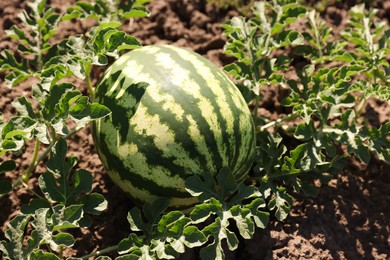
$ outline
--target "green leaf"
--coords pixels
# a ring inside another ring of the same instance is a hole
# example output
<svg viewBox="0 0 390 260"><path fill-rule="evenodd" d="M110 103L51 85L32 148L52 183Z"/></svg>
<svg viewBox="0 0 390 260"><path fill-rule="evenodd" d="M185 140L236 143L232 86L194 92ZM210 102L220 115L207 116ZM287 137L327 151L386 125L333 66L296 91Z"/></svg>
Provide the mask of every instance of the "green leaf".
<svg viewBox="0 0 390 260"><path fill-rule="evenodd" d="M38 251L34 251L30 256L30 259L33 260L60 260L60 258L54 254L53 253L45 252L41 250L36 250Z"/></svg>
<svg viewBox="0 0 390 260"><path fill-rule="evenodd" d="M136 38L125 33L117 29L107 26L103 25L98 27L95 37L92 40L93 51L96 57L93 57L94 62L93 63L97 65L101 64L106 65L106 60L105 56L107 55L111 56L118 57L118 52L125 50L133 49L141 46L141 45Z"/></svg>
<svg viewBox="0 0 390 260"><path fill-rule="evenodd" d="M159 239L157 240L153 239L151 242L149 247L147 246L142 247L143 255L150 255L151 258L164 259L173 259L177 258L179 254L168 244L167 244Z"/></svg>
<svg viewBox="0 0 390 260"><path fill-rule="evenodd" d="M207 172L205 172L202 176L198 175L194 175L187 178L185 182L186 189L192 196L197 197L202 201L206 200L211 197L218 197L218 195L216 189L216 183L211 173Z"/></svg>
<svg viewBox="0 0 390 260"><path fill-rule="evenodd" d="M107 256L100 256L95 259L97 260L111 260L111 258ZM68 258L68 260L72 260L70 259Z"/></svg>
<svg viewBox="0 0 390 260"><path fill-rule="evenodd" d="M264 175L271 175L272 173L276 173L280 172L282 165L282 159L285 154L287 150L286 146L282 143L282 139L283 140L279 134L272 134L267 131L258 133L257 138L257 142L258 144L257 149L257 153L255 159L256 164L255 167L256 176L261 177ZM270 152L274 156L269 157Z"/></svg>
<svg viewBox="0 0 390 260"><path fill-rule="evenodd" d="M37 237L40 241L40 244L48 244L53 251L58 251L60 247L67 246L72 246L75 242L73 236L67 233L58 233L59 228L57 227L61 225L66 228L70 228L73 226L69 225L68 219L65 215L65 218L61 219L61 216L56 212L51 216L51 208L40 208L35 211L34 216L34 220L32 221L32 225L34 229L32 232L35 232ZM61 208L60 212L63 208L57 206L53 209L56 211ZM50 216L53 222L50 221Z"/></svg>
<svg viewBox="0 0 390 260"><path fill-rule="evenodd" d="M82 97L82 95L79 91L75 90L72 90L71 85L70 88L64 93L62 93L60 98L58 102L55 106L56 117L65 118L63 119L67 118L69 113L72 106L76 104L78 100Z"/></svg>
<svg viewBox="0 0 390 260"><path fill-rule="evenodd" d="M221 229L221 221L218 217L213 223L204 228L203 233L208 234L206 235L214 234L214 241L210 244L208 246L204 247L200 250L200 255L202 259L224 259L225 255L221 244L221 240L219 236L219 233Z"/></svg>
<svg viewBox="0 0 390 260"><path fill-rule="evenodd" d="M362 129L361 134L362 138L366 137L370 138L368 140L368 146L369 150L375 154L378 158L379 159L388 163L390 162L390 141L388 137L390 130L390 122L387 122L384 124L378 129L374 127L367 129L369 128Z"/></svg>
<svg viewBox="0 0 390 260"><path fill-rule="evenodd" d="M4 161L0 163L0 174L11 171L13 171L16 167L15 161L11 160L6 160L8 161Z"/></svg>
<svg viewBox="0 0 390 260"><path fill-rule="evenodd" d="M269 202L268 206L270 210L276 210L275 212L275 216L279 221L283 221L288 215L290 211L290 207L292 206L292 197L288 194L286 192L285 188L281 187L278 187L276 192L273 197Z"/></svg>
<svg viewBox="0 0 390 260"><path fill-rule="evenodd" d="M65 230L65 229L74 228L78 228L79 226L79 222L83 217L84 216L83 205L81 204L74 204L67 207L64 206L59 204L59 205L54 206L53 211L54 209L54 213L52 217L53 224L52 231Z"/></svg>
<svg viewBox="0 0 390 260"><path fill-rule="evenodd" d="M66 112L66 109L60 109L63 103L62 98L63 100L66 95L64 95L64 94L75 89L75 86L69 83L63 83L58 85L54 85L50 90L50 91L47 95L44 102L44 106L42 112L44 119L50 122L55 116L60 116Z"/></svg>
<svg viewBox="0 0 390 260"><path fill-rule="evenodd" d="M144 241L138 237L135 233L131 233L128 238L122 239L118 245L118 253L121 254L125 254L129 253L133 251L140 251L140 246L141 248L144 244ZM124 259L128 259L126 258L121 258ZM127 258L130 259L134 259L132 258Z"/></svg>
<svg viewBox="0 0 390 260"><path fill-rule="evenodd" d="M299 145L293 150L289 153L291 157L286 156L285 158L284 156L284 163L282 167L282 171L286 173L293 174L295 174L303 171L303 169L301 169L301 165L302 159L306 156L307 148L307 143L302 143L304 144Z"/></svg>
<svg viewBox="0 0 390 260"><path fill-rule="evenodd" d="M16 25L12 25L10 29L5 31L6 33L9 37L17 40L27 48L29 54L30 53L34 53L34 52L31 47L36 45L35 44L32 40L31 42L30 38L25 33L25 31L21 29L17 26Z"/></svg>
<svg viewBox="0 0 390 260"><path fill-rule="evenodd" d="M34 128L36 125L36 121L28 117L20 117L18 116L10 118L8 122L4 124L2 124L0 130L1 130L0 147L1 149L7 151L11 151L16 154L21 152L24 146L26 140L32 139L33 135Z"/></svg>
<svg viewBox="0 0 390 260"><path fill-rule="evenodd" d="M22 58L21 63L16 60L14 55L7 50L6 50L1 53L0 60L0 71L10 70L10 73L6 75L5 80L6 83L8 87L13 87L28 79L33 74L30 70L29 65L29 61L26 59Z"/></svg>
<svg viewBox="0 0 390 260"><path fill-rule="evenodd" d="M25 141L31 139L33 136L32 132L34 131L35 121L27 117L13 117L6 123L0 125L1 134L0 141L0 154L4 154L5 152L10 151L17 155L21 153L25 145Z"/></svg>
<svg viewBox="0 0 390 260"><path fill-rule="evenodd" d="M261 198L256 198L250 203L246 205L244 205L244 208L251 210L247 217L249 217L253 218L255 224L258 228L262 228L262 229L266 228L269 222L269 214L268 212L260 211L259 208L261 208L265 207L265 201Z"/></svg>
<svg viewBox="0 0 390 260"><path fill-rule="evenodd" d="M130 229L133 231L141 231L146 232L147 230L147 226L142 218L140 209L136 207L134 207L128 212L127 219L130 225Z"/></svg>
<svg viewBox="0 0 390 260"><path fill-rule="evenodd" d="M191 176L186 179L186 189L192 196L199 197L200 201L205 201L211 198L217 198L222 200L226 200L233 193L237 190L237 185L236 180L231 170L227 167L222 167L217 174L216 179L210 172L206 172L202 175L195 175Z"/></svg>
<svg viewBox="0 0 390 260"><path fill-rule="evenodd" d="M40 240L37 237L37 232L32 232L31 235L32 236L28 241L26 247L23 243L23 240L25 229L29 220L31 216L29 215L19 214L12 219L8 224L8 228L5 232L5 237L9 240L7 241L4 240L0 241L0 251L2 251L5 257L12 259L27 259L29 255L33 252L33 250L38 248Z"/></svg>
<svg viewBox="0 0 390 260"><path fill-rule="evenodd" d="M183 236L184 236L184 240L183 241L186 246L190 248L200 247L201 246L207 242L207 238L197 227L193 226L188 226L184 229Z"/></svg>
<svg viewBox="0 0 390 260"><path fill-rule="evenodd" d="M35 129L35 135L40 142L44 144L49 144L50 142L51 136L50 138L49 133L47 125L43 123L40 123L38 122Z"/></svg>
<svg viewBox="0 0 390 260"><path fill-rule="evenodd" d="M150 246L152 251L155 251L155 248L158 248L157 256L160 257L164 256L171 258L171 256L177 257L176 254L185 252L185 247L194 247L199 246L207 242L207 240L203 233L193 226L188 226L191 222L190 218L185 217L183 213L179 211L171 211L164 215L160 220L157 226L158 233L157 237L162 237L166 238L164 243L164 239L160 239L152 242Z"/></svg>
<svg viewBox="0 0 390 260"><path fill-rule="evenodd" d="M143 17L147 17L149 16L149 12L148 12L145 7L144 9L134 9L130 11L123 14L122 17L122 18L126 19Z"/></svg>
<svg viewBox="0 0 390 260"><path fill-rule="evenodd" d="M97 193L93 193L87 195L82 198L82 203L83 201L84 206L83 208L85 212L90 214L97 215L102 214L100 213L107 209L107 202L103 195Z"/></svg>
<svg viewBox="0 0 390 260"><path fill-rule="evenodd" d="M45 195L45 196L48 200L61 202L65 202L65 198L61 189L61 187L59 187L53 174L46 172L41 175L38 180L40 188Z"/></svg>
<svg viewBox="0 0 390 260"><path fill-rule="evenodd" d="M24 97L19 97L12 102L12 105L17 109L18 113L21 117L25 117L27 116L33 119L37 117L36 116L33 110L31 102L30 102Z"/></svg>
<svg viewBox="0 0 390 260"><path fill-rule="evenodd" d="M91 216L87 215L83 215L83 216L78 222L79 227L83 228L87 228L91 227L91 226L93 222L93 218L92 220ZM85 213L87 213L86 211Z"/></svg>
<svg viewBox="0 0 390 260"><path fill-rule="evenodd" d="M9 140L4 140L1 145L4 150L16 151L21 149L23 144L22 145L18 145L16 142Z"/></svg>
<svg viewBox="0 0 390 260"><path fill-rule="evenodd" d="M92 18L96 17L95 11L94 4L82 1L79 1L74 5L68 8L67 10L67 14L66 14L61 18L64 20L68 20L82 17L83 18Z"/></svg>
<svg viewBox="0 0 390 260"><path fill-rule="evenodd" d="M313 184L311 184L306 182L302 182L301 187L302 191L304 192L306 196L317 197L318 193L319 193L319 189Z"/></svg>
<svg viewBox="0 0 390 260"><path fill-rule="evenodd" d="M75 171L73 169L77 162L77 158L73 156L66 158L67 150L68 150L66 141L63 139L59 139L56 145L52 149L50 158L46 164L48 172L44 173L39 177L38 182L41 189L47 199L65 205L84 203L87 212L93 214L98 214L106 208L107 203L102 195L96 194L84 195L91 191L93 178L91 174L87 171L82 169Z"/></svg>
<svg viewBox="0 0 390 260"><path fill-rule="evenodd" d="M226 198L231 194L237 190L237 184L234 176L231 170L227 167L222 167L216 177L218 184L219 188L222 190L223 194L223 198Z"/></svg>
<svg viewBox="0 0 390 260"><path fill-rule="evenodd" d="M160 233L164 233L165 230L170 229L173 227L171 226L176 224L174 223L178 221L183 218L184 218L184 214L182 212L178 211L171 211L161 217L160 221L158 222L157 229ZM177 229L175 232L179 232Z"/></svg>
<svg viewBox="0 0 390 260"><path fill-rule="evenodd" d="M304 124L299 124L295 130L294 136L298 139L307 141L311 139L314 134L315 136L316 130L314 126L314 122L310 120L309 124L303 123Z"/></svg>
<svg viewBox="0 0 390 260"><path fill-rule="evenodd" d="M69 113L75 120L78 129L79 128L84 127L85 124L92 120L98 119L109 115L111 112L107 107L96 103L92 103L92 104L88 102L88 97L84 96L81 96L73 106L69 109Z"/></svg>
<svg viewBox="0 0 390 260"><path fill-rule="evenodd" d="M25 204L21 206L21 212L24 214L33 214L37 211L36 210L43 208L50 208L50 203L45 199L37 199L37 198L32 200L27 204Z"/></svg>
<svg viewBox="0 0 390 260"><path fill-rule="evenodd" d="M238 248L238 244L239 242L237 237L234 232L231 231L227 229L225 234L228 247L230 251L233 251L237 249ZM241 230L241 226L239 227L240 233L242 229ZM247 229L245 228L244 228L246 233ZM217 254L218 256L218 253Z"/></svg>
<svg viewBox="0 0 390 260"><path fill-rule="evenodd" d="M0 195L6 194L10 192L11 190L12 192L12 183L9 181L4 180L0 180Z"/></svg>
<svg viewBox="0 0 390 260"><path fill-rule="evenodd" d="M73 190L73 196L78 196L82 194L82 193L86 193L91 191L93 181L93 177L91 173L83 169L79 169L81 170L76 171L72 177L73 182L72 186Z"/></svg>
<svg viewBox="0 0 390 260"><path fill-rule="evenodd" d="M60 233L53 236L53 242L60 246L66 246L68 247L73 246L76 241L72 235L68 233Z"/></svg>
<svg viewBox="0 0 390 260"><path fill-rule="evenodd" d="M258 188L252 185L248 185L241 183L240 184L238 187L237 192L229 202L230 205L234 205L241 204L242 201L249 198L253 198L262 197L262 195L258 189Z"/></svg>
<svg viewBox="0 0 390 260"><path fill-rule="evenodd" d="M222 210L222 203L217 200L213 198L212 197L208 203L205 203L196 205L194 209L190 212L190 217L193 223L195 224L203 222L207 219L213 214L217 212L221 212Z"/></svg>
<svg viewBox="0 0 390 260"><path fill-rule="evenodd" d="M169 199L167 198L160 198L151 203L145 203L143 209L144 214L149 224L151 225L158 224L156 223L160 220L160 216L168 207L169 203Z"/></svg>

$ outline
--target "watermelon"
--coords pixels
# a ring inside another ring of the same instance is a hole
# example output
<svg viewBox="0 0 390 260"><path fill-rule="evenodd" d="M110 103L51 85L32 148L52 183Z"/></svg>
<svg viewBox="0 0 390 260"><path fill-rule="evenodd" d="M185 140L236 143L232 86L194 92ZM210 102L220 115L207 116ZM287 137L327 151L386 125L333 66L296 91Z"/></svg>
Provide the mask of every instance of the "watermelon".
<svg viewBox="0 0 390 260"><path fill-rule="evenodd" d="M99 156L111 179L137 203L151 202L160 197L166 197L170 199L169 207L184 210L190 208L198 202L197 198L190 195L185 189L185 181L187 177L196 174L202 175L206 172L216 175L221 167L230 167L238 183L242 181L250 169L254 159L255 149L255 130L253 120L245 100L233 82L217 67L199 54L177 47L163 45L142 47L123 55L109 67L96 89L95 101L108 107L112 111L111 115L94 123L93 135Z"/></svg>

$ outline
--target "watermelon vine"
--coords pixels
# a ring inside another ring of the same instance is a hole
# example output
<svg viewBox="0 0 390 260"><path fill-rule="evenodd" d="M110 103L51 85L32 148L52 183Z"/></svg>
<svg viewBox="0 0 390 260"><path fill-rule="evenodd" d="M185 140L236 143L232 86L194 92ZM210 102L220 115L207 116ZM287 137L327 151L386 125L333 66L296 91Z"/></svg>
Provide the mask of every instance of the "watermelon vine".
<svg viewBox="0 0 390 260"><path fill-rule="evenodd" d="M6 82L11 89L32 77L36 79L31 95L17 98L11 103L17 112L9 118L0 118L0 155L20 155L26 150L26 143L33 143L34 150L29 167L13 182L8 181L3 173L13 171L19 166L12 160L0 160L0 199L6 199L9 192L23 186L37 198L20 207L22 212L11 220L0 243L1 256L7 259L62 259L65 250L78 243L70 229L91 227L93 216L103 213L109 202L100 194L92 191L93 178L91 173L83 169L76 169L77 157L68 154L68 139L82 128L91 126L96 147L103 164L113 181L140 206L129 210L127 218L132 232L118 244L84 256L74 256L67 259L109 259L108 254L115 255L116 259L174 259L189 250L197 250L201 259L225 259L226 250L236 251L242 238L251 239L256 231L266 228L271 217L281 221L288 217L296 193L314 196L318 193L318 181L325 184L346 165L348 157L354 156L365 164L374 158L390 163L389 121L377 127L359 119L369 97L390 101L390 67L388 62L390 31L388 24L377 19L375 9L366 10L362 4L350 9L350 26L337 37L314 10L309 9L292 0L256 2L251 6L252 14L247 17L233 17L222 26L227 40L224 51L237 60L223 68L234 80L234 84L224 72L196 53L167 45L142 47L137 40L119 29L124 19L148 16L147 0L78 2L60 14L43 0L34 0L22 15L23 30L14 24L6 33L19 43L16 55L6 49L0 56L0 71L7 71ZM270 86L282 87L287 93L280 103L289 114L274 121L260 113L263 89ZM72 19L92 19L96 22L85 34L72 36L55 43L53 39L60 23ZM94 67L109 65L98 86L94 89L91 76ZM283 54L285 49L291 49L295 57L305 58L304 67L292 66L294 59ZM68 77L76 77L85 81L89 95L83 94L82 88L70 82ZM290 26L297 21L306 22L306 31L294 31ZM48 171L36 173L37 166L44 161ZM31 175L38 175L37 188L30 186ZM285 72L294 69L294 76Z"/></svg>

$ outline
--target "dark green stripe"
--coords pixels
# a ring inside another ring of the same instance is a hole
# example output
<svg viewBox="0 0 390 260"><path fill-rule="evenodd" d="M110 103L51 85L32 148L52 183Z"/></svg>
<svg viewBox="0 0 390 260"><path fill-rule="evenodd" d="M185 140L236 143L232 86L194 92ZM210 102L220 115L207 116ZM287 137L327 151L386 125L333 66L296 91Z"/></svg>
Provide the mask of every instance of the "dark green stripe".
<svg viewBox="0 0 390 260"><path fill-rule="evenodd" d="M157 183L147 179L135 173L130 171L119 157L111 152L106 145L105 134L100 133L99 137L100 139L98 149L99 152L103 152L108 161L108 165L106 165L108 171L115 170L120 175L121 179L127 180L133 184L136 187L147 190L152 194L159 196L173 197L180 198L185 198L190 197L189 193L178 190L180 189L172 188L162 187ZM154 156L149 152L148 154L150 158ZM166 162L162 163L158 165L165 165Z"/></svg>
<svg viewBox="0 0 390 260"><path fill-rule="evenodd" d="M243 136L241 132L240 125L239 117L245 113L239 108L240 104L235 104L235 103L230 93L226 93L227 101L232 109L231 109L235 118L234 123L233 130L234 128L234 139L235 141L234 148L232 147L231 151L230 162L229 167L233 170L238 167L239 170L240 166L237 165L240 154L244 152L240 150L241 146L243 142ZM219 71L215 71L215 76L219 81L224 82L225 82L226 86L233 84L226 79L226 75L223 74L223 72L218 70ZM236 175L237 173L239 176L240 172L241 171L238 171L233 173ZM253 139L254 133L254 132L253 132L252 137ZM244 160L246 164L246 162L248 160ZM231 86L234 87L236 86Z"/></svg>
<svg viewBox="0 0 390 260"><path fill-rule="evenodd" d="M247 151L240 150L241 146L243 142L243 136L240 129L239 119L238 117L246 114L241 108L241 104L235 104L234 100L228 91L225 92L227 101L233 113L237 117L234 123L234 131L235 149L231 149L235 154L231 154L230 161L230 165L231 169L236 168L236 172L234 173L238 179L239 179L249 171L254 154L252 148L254 147L250 147ZM223 82L224 86L235 87L226 77L228 77L220 70L211 68L214 75L218 81ZM251 133L252 131L251 138L249 144L253 144L255 140L255 130L252 126ZM239 155L244 152L248 155L240 162L238 162ZM211 67L214 65L206 59L204 62ZM245 115L249 117L249 121L253 119L249 115Z"/></svg>
<svg viewBox="0 0 390 260"><path fill-rule="evenodd" d="M105 121L111 120L116 129L118 129L120 134L122 143L126 142L127 134L129 130L129 120L122 120L125 118L131 118L134 114L138 106L140 101L149 85L144 82L136 83L126 86L124 84L126 78L121 75L121 71L117 71L109 77L101 82L98 87L96 93L96 101L102 103L110 109L112 113L110 118L106 117ZM126 89L125 93L121 97L121 99L130 100L130 98L136 99L136 105L129 103L122 105L118 105L118 100L115 98L121 89ZM113 92L108 95L108 91L118 80L120 81L118 87Z"/></svg>
<svg viewBox="0 0 390 260"><path fill-rule="evenodd" d="M163 67L156 67L155 64L157 63L156 56L153 54L137 53L139 57L134 57L135 59L140 60L139 63L148 68L148 73L153 80L161 83L164 91L174 97L175 102L184 108L186 114L191 114L198 124L200 133L205 137L205 141L211 152L216 168L222 167L222 159L220 154L216 145L216 140L213 133L209 128L208 124L197 105L198 100L195 99L194 96L186 94L180 87L181 86L174 87L170 78L166 77L172 73L165 71ZM166 47L161 47L163 51L171 55L174 60L184 69L189 70L192 74L195 68L188 62L179 57L177 53ZM221 122L221 116L216 105L215 99L208 99L213 105L218 117ZM206 97L214 96L214 94L209 91L204 91L208 88L201 88L201 94ZM198 83L200 78L204 83L204 79L199 75L193 75L199 78L194 80ZM195 100L195 103L190 103L189 100ZM167 124L171 126L172 124Z"/></svg>
<svg viewBox="0 0 390 260"><path fill-rule="evenodd" d="M227 147L228 166L233 170L237 162L239 155L241 151L239 149L242 142L242 137L241 132L239 126L239 120L233 120L233 142L231 143L229 139L229 135L226 130L227 130L227 123L222 115L223 111L217 109L217 113L222 120L219 121L224 122L222 126L224 139L223 140ZM199 55L200 59L199 59L204 65L204 66L208 67L218 82L220 82L220 86L225 97L227 103L233 116L239 117L243 112L236 105L233 100L229 91L229 88L234 87L231 82L227 80L225 75L223 75L219 69L215 68L215 65L206 59ZM196 73L199 80L204 82L204 84L207 84L207 80L200 74ZM219 109L219 106L215 97L214 107ZM191 71L197 71L194 66ZM210 90L210 96L215 94Z"/></svg>
<svg viewBox="0 0 390 260"><path fill-rule="evenodd" d="M180 96L174 100L185 108L186 113L193 115L194 120L196 120L199 126L200 133L206 138L208 147L212 149L213 159L217 169L222 168L222 155L219 153L216 140L213 133L209 128L208 124L201 113L201 110L195 104L189 108L188 100L194 99L194 97L184 92L179 85L176 89L171 87L172 83L168 78L164 86L164 90L175 96ZM206 98L212 106L221 130L223 144L228 144L228 136L226 130L226 123L223 117L219 106L216 100L215 95L208 86L207 81L203 76L197 73L197 69L191 62L184 59L175 51L166 47L162 47L165 53L170 54L172 59L183 69L189 71L191 78L199 85L208 87L200 87L200 92L202 96ZM199 56L200 59L206 59L200 56ZM229 149L228 145L226 148Z"/></svg>
<svg viewBox="0 0 390 260"><path fill-rule="evenodd" d="M161 109L161 108L164 103L156 103L150 96L146 96L143 100L143 105L147 108L147 113L151 115L151 116L158 115L160 119L160 123L168 126L174 132L175 136L175 143L183 147L183 150L187 152L190 158L199 163L200 169L202 166L206 172L207 159L196 148L196 144L189 134L188 135L188 130L190 125L187 119L184 118L186 114L184 114L181 122L176 121L176 114L175 114L169 110L165 110ZM165 159L164 163L171 163L167 168L172 170L172 175L178 175L184 179L189 175L185 168L176 167L179 169L175 169L176 165L173 161L178 158L172 157L166 160ZM198 173L194 172L190 172L190 174L201 174L202 172ZM156 161L156 165L159 165ZM161 154L162 157L162 151Z"/></svg>
<svg viewBox="0 0 390 260"><path fill-rule="evenodd" d="M163 166L171 172L171 177L177 174L182 178L186 177L184 168L180 166L175 164L172 159L177 159L175 158L166 158L163 153L163 151L157 148L154 141L154 136L142 135L135 132L133 128L130 128L128 134L127 142L132 142L138 147L138 151L144 155L146 159L148 165L152 167L157 166ZM144 97L148 98L147 96Z"/></svg>

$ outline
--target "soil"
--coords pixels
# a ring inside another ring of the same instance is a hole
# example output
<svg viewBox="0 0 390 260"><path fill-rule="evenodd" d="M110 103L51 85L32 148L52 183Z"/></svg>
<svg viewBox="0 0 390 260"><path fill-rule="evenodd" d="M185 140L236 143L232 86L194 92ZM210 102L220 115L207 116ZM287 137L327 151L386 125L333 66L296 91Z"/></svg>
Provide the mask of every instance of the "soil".
<svg viewBox="0 0 390 260"><path fill-rule="evenodd" d="M369 165L364 165L351 158L347 168L321 188L317 198L296 197L290 214L285 221L279 222L273 219L265 230L258 230L252 240L241 241L240 246L236 251L227 253L228 259L390 259L390 229L389 225L390 207L390 167L374 159ZM234 10L219 10L201 0L152 0L150 6L151 14L150 18L133 20L125 24L123 29L138 38L144 45L157 44L171 44L188 48L200 53L222 67L233 59L223 54L224 38L221 34L221 23L230 17L238 14ZM74 247L65 252L66 256L81 256L116 244L130 232L126 218L127 212L132 206L131 202L110 180L104 170L98 157L88 127L79 132L69 141L70 147L69 153L79 157L78 167L89 170L94 176L93 191L102 193L108 201L108 208L102 215L95 217L92 227L73 232L79 238ZM0 5L0 50L15 49L15 42L8 38L4 32L14 24L20 24L17 14L26 7L26 0L1 0ZM20 206L29 202L34 196L24 188L19 188L0 200L0 240L4 240L4 231L9 220L19 213ZM0 76L0 106L6 120L15 112L10 103L15 97L31 95L32 80L10 90L4 84L4 74ZM335 1L322 12L321 16L337 33L344 27L348 18L347 11L355 1ZM370 100L363 114L373 126L389 120L390 114L388 103L378 100ZM266 93L261 109L262 113L271 117L279 117L281 112L277 92L272 89ZM21 158L15 157L18 167L16 171L6 174L7 178L15 180L20 172L27 167L33 149L30 143ZM74 21L63 24L57 38L83 32L88 25ZM379 15L384 19L389 19L390 9L390 1L376 1L376 6L380 8ZM35 188L39 174L45 172L43 164L38 167L29 184ZM57 1L47 1L61 10L75 1ZM191 250L183 259L197 259L196 252ZM93 83L96 83L100 74L98 70ZM77 81L83 90L84 83ZM12 156L2 156L1 161Z"/></svg>

